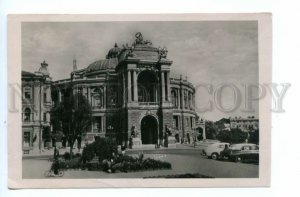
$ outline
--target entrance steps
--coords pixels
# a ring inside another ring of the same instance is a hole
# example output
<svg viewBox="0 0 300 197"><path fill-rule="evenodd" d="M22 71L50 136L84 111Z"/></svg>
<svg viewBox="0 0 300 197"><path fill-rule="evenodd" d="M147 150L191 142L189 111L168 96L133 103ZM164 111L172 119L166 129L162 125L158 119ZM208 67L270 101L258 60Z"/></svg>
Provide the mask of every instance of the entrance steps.
<svg viewBox="0 0 300 197"><path fill-rule="evenodd" d="M132 149L136 149L149 150L157 149L155 144L143 144L141 145L133 145ZM159 147L163 149L166 148L176 148L176 144L168 144L168 147L161 146Z"/></svg>

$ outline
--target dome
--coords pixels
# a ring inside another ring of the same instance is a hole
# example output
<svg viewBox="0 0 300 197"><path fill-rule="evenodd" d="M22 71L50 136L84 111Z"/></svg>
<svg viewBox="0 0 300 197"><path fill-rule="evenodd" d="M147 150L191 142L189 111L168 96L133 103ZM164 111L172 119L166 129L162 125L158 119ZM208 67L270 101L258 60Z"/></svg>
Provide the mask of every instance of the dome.
<svg viewBox="0 0 300 197"><path fill-rule="evenodd" d="M118 62L117 58L111 58L109 59L99 60L92 63L86 68L86 72L92 72L104 70L111 69L115 69L116 65L117 67Z"/></svg>
<svg viewBox="0 0 300 197"><path fill-rule="evenodd" d="M109 51L106 57L107 59L112 58L116 58L119 54L121 52L121 48L118 47L117 43L115 43L115 46L109 50Z"/></svg>

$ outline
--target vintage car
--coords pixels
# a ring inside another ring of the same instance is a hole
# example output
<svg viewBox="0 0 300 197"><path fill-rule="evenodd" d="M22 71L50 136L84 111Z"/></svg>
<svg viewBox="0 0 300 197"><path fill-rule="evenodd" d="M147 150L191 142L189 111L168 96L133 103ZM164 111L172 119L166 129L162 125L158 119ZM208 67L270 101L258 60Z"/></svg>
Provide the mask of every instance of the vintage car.
<svg viewBox="0 0 300 197"><path fill-rule="evenodd" d="M228 158L230 161L241 162L253 162L258 163L259 161L259 146L255 144L247 143L242 143L238 144L233 144L228 148L230 149L229 153Z"/></svg>
<svg viewBox="0 0 300 197"><path fill-rule="evenodd" d="M210 144L205 148L204 148L202 152L204 156L205 154L208 158L215 159L213 160L219 159L219 157L221 153L221 151L223 151L226 145L229 146L229 143L223 142L218 142Z"/></svg>

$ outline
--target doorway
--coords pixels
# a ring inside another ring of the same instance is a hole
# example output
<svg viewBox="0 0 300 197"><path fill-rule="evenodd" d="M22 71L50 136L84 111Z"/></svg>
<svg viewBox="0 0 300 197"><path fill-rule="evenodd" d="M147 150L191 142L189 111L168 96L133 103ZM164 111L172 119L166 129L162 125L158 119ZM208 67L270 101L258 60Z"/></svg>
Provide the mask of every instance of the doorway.
<svg viewBox="0 0 300 197"><path fill-rule="evenodd" d="M157 121L153 116L149 115L143 118L141 122L141 136L142 144L155 144L157 143L158 135L158 125Z"/></svg>

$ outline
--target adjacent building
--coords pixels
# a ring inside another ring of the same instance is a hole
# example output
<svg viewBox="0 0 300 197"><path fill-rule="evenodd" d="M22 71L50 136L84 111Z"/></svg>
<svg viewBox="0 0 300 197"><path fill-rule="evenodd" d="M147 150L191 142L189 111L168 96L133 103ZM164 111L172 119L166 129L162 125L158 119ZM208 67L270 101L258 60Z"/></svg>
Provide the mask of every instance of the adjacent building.
<svg viewBox="0 0 300 197"><path fill-rule="evenodd" d="M259 119L254 117L255 116L249 116L251 117L244 118L240 117L230 118L230 125L231 129L238 128L242 130L244 132L252 132L259 129Z"/></svg>
<svg viewBox="0 0 300 197"><path fill-rule="evenodd" d="M31 150L37 151L42 149L43 143L43 134L46 130L50 131L50 123L51 97L51 79L47 69L48 65L45 61L41 63L41 66L37 72L31 73L33 72L22 71L22 135L22 146L25 153Z"/></svg>

